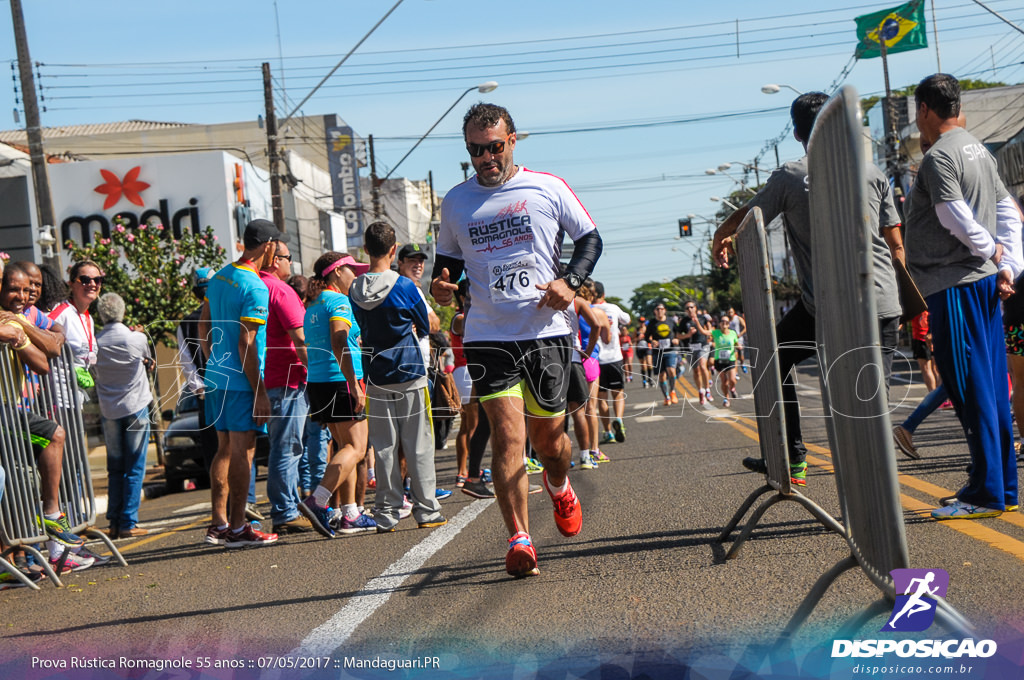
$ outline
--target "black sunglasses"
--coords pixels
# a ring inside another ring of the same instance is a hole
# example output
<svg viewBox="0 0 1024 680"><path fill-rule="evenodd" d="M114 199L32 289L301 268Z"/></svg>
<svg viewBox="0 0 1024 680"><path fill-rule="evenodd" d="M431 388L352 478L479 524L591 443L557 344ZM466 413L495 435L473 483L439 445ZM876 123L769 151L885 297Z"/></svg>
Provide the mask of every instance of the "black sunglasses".
<svg viewBox="0 0 1024 680"><path fill-rule="evenodd" d="M506 143L513 133L509 133L504 140L496 140L484 145L467 142L466 146L467 150L471 157L477 158L482 156L485 150L494 155L500 154L504 151Z"/></svg>
<svg viewBox="0 0 1024 680"><path fill-rule="evenodd" d="M291 253L286 255L275 255L275 259L285 259L289 261L290 262L292 261L292 257Z"/></svg>
<svg viewBox="0 0 1024 680"><path fill-rule="evenodd" d="M79 275L76 279L83 285L88 285L94 282L98 285L102 286L105 280L105 276L91 277L84 275Z"/></svg>

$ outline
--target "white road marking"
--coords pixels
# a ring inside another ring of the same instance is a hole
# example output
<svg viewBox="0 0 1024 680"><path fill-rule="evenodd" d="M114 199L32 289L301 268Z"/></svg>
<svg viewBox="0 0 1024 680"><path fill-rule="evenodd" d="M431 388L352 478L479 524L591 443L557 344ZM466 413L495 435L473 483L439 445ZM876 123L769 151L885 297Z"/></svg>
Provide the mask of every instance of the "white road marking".
<svg viewBox="0 0 1024 680"><path fill-rule="evenodd" d="M653 408L659 405L659 402L653 401L632 405L632 410L645 410Z"/></svg>
<svg viewBox="0 0 1024 680"><path fill-rule="evenodd" d="M336 614L309 634L296 649L290 652L292 657L328 656L344 644L360 625L389 600L394 591L398 588L429 559L451 541L455 536L493 503L494 499L481 499L473 502L461 511L444 526L431 531L427 537L390 566L379 576L372 579Z"/></svg>
<svg viewBox="0 0 1024 680"><path fill-rule="evenodd" d="M171 514L194 514L212 510L212 506L211 502L202 502L173 510Z"/></svg>
<svg viewBox="0 0 1024 680"><path fill-rule="evenodd" d="M640 423L661 421L665 419L665 416L654 415L652 416L640 416L635 419L635 422Z"/></svg>

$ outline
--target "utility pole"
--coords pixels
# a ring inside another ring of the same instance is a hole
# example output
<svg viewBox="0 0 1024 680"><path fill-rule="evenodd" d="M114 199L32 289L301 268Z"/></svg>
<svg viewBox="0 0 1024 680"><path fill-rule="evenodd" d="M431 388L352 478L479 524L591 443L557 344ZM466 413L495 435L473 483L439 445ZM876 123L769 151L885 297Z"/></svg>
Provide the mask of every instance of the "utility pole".
<svg viewBox="0 0 1024 680"><path fill-rule="evenodd" d="M886 126L886 154L887 168L894 181L894 194L899 215L903 216L903 191L900 164L898 117L893 99L888 70L886 37L880 28L879 33L879 41L884 78L885 92L885 118L889 122Z"/></svg>
<svg viewBox="0 0 1024 680"><path fill-rule="evenodd" d="M262 62L262 69L264 89L268 158L273 216L273 222L280 232L285 232L284 216L278 167L277 125L274 105L270 66L269 62Z"/></svg>
<svg viewBox="0 0 1024 680"><path fill-rule="evenodd" d="M369 135L368 140L370 163L371 193L374 218L378 220L381 216L380 189L381 182L378 178L376 171L374 146L373 135Z"/></svg>
<svg viewBox="0 0 1024 680"><path fill-rule="evenodd" d="M428 172L428 182L430 197L431 214L430 218L431 222L436 221L436 211L435 196L432 173L432 170Z"/></svg>
<svg viewBox="0 0 1024 680"><path fill-rule="evenodd" d="M56 235L48 233L54 228L55 219L48 178L35 85L30 54L24 22L21 0L11 0L12 21L14 29L21 87L25 113L26 132L29 148L36 205L38 220L42 230L47 235L56 239ZM60 271L60 257L55 255L57 269Z"/></svg>

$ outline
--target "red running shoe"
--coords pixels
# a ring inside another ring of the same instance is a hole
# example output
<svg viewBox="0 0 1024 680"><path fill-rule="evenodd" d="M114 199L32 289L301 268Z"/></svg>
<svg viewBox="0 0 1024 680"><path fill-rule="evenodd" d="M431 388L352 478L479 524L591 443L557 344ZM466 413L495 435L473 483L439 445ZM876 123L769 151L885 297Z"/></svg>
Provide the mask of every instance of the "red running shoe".
<svg viewBox="0 0 1024 680"><path fill-rule="evenodd" d="M506 570L512 576L518 578L540 575L537 566L537 556L529 535L524 532L520 532L509 539L509 549L506 556Z"/></svg>
<svg viewBox="0 0 1024 680"><path fill-rule="evenodd" d="M247 523L239 534L229 529L224 545L228 548L234 548L252 546L268 545L274 543L279 539L277 533L265 533L254 528L252 524Z"/></svg>
<svg viewBox="0 0 1024 680"><path fill-rule="evenodd" d="M580 503L570 484L568 484L567 489L556 497L552 492L547 477L546 469L543 476L544 485L552 499L554 507L554 516L557 527L562 535L568 537L575 536L582 530L582 512Z"/></svg>
<svg viewBox="0 0 1024 680"><path fill-rule="evenodd" d="M212 525L208 528L204 540L207 544L216 545L223 545L226 541L229 528L220 529L216 526Z"/></svg>

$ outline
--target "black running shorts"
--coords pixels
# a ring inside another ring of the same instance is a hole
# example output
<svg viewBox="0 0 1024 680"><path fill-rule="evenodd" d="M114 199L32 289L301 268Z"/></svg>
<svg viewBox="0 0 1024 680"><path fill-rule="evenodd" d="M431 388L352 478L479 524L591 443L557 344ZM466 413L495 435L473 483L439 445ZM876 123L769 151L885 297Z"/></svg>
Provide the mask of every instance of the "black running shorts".
<svg viewBox="0 0 1024 680"><path fill-rule="evenodd" d="M599 389L603 391L612 390L620 390L624 389L625 380L622 361L614 362L600 365Z"/></svg>
<svg viewBox="0 0 1024 680"><path fill-rule="evenodd" d="M586 379L585 370L581 364L576 362L572 362L570 371L569 382L567 393L567 403L584 404L589 400L589 385Z"/></svg>
<svg viewBox="0 0 1024 680"><path fill-rule="evenodd" d="M566 409L570 370L571 348L570 335L531 340L513 341L484 341L464 343L464 350L470 375L480 402L499 396L523 396L528 413L539 416L551 416L563 413ZM521 382L524 389L522 394L517 393Z"/></svg>
<svg viewBox="0 0 1024 680"><path fill-rule="evenodd" d="M348 422L364 420L366 416L365 408L357 414L355 410L355 399L349 389L349 384L346 380L336 382L313 382L307 383L307 394L310 406L309 415L312 421L323 424L341 422ZM360 380L360 387L365 384Z"/></svg>
<svg viewBox="0 0 1024 680"><path fill-rule="evenodd" d="M927 360L925 361L932 359L932 354L929 342L924 340L912 339L912 350L914 359Z"/></svg>

